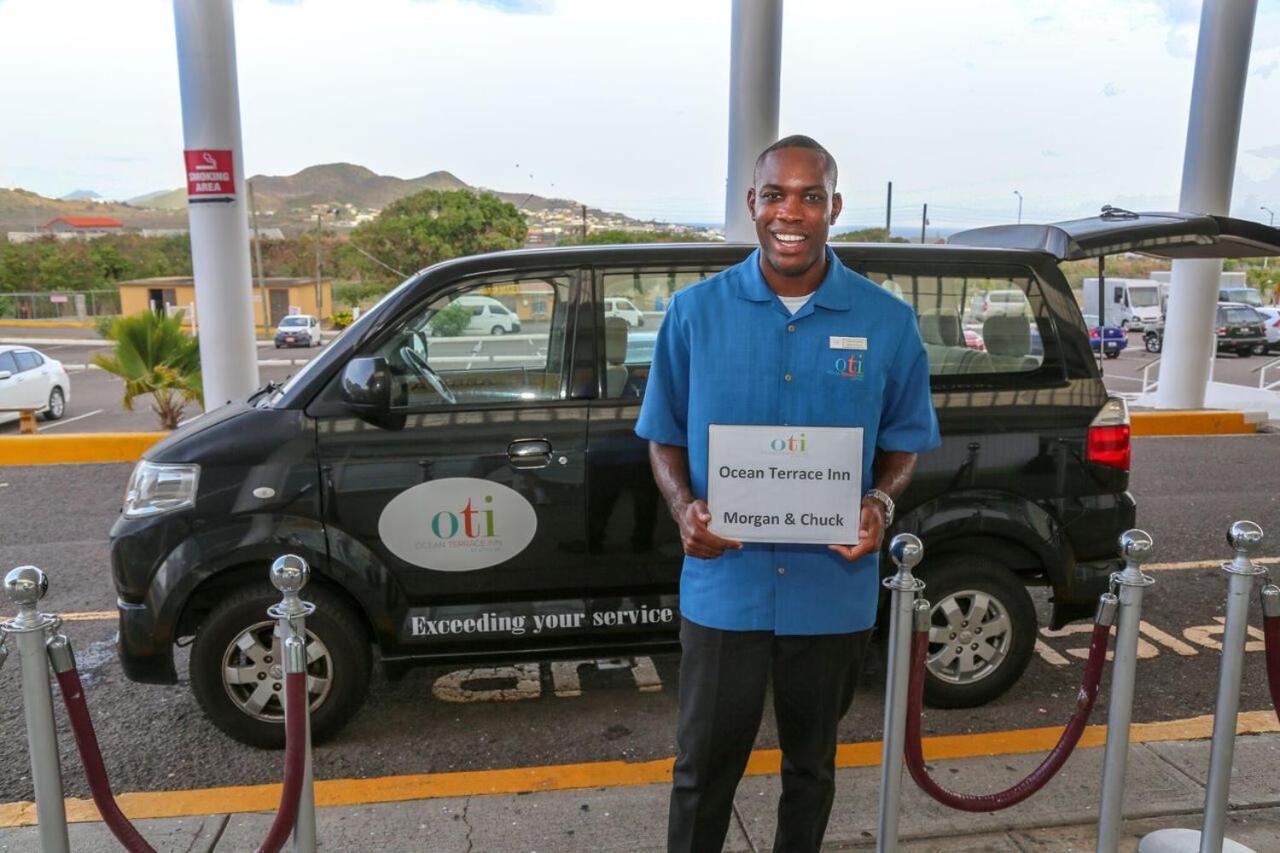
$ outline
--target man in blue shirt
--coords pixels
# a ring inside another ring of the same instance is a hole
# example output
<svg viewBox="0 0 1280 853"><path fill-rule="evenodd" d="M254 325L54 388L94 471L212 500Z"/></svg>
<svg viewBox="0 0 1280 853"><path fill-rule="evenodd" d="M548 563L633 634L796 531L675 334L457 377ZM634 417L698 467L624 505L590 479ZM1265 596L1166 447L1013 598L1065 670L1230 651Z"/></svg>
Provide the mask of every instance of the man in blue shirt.
<svg viewBox="0 0 1280 853"><path fill-rule="evenodd" d="M681 578L682 643L677 744L668 834L669 851L704 853L722 849L736 790L758 730L770 677L783 762L775 851L819 851L832 804L837 723L849 708L878 599L878 556L894 502L910 481L917 454L940 444L930 393L928 366L913 307L842 265L825 243L841 207L832 155L808 136L782 139L760 154L747 200L761 247L745 261L673 296L660 331L636 433L649 441L654 477L680 529L686 555ZM863 431L862 484L858 545L821 546L737 542L712 533L712 513L706 502L710 424L860 427Z"/></svg>

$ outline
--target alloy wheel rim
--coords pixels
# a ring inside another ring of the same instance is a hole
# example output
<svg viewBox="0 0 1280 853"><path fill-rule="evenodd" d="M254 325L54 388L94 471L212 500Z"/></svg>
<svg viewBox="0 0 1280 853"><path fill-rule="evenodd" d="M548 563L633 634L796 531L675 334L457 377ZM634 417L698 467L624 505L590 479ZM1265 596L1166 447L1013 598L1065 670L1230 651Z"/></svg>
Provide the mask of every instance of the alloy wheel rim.
<svg viewBox="0 0 1280 853"><path fill-rule="evenodd" d="M224 651L221 664L221 678L228 697L241 712L259 721L284 724L284 660L275 620L265 620L253 624L235 637ZM332 685L333 673L332 657L325 645L312 631L308 630L306 647L307 685L311 712L315 712L328 696Z"/></svg>
<svg viewBox="0 0 1280 853"><path fill-rule="evenodd" d="M1009 653L1013 632L1012 622L1005 607L989 593L970 589L953 592L932 606L927 667L937 678L951 684L970 684L986 678L1002 665Z"/></svg>

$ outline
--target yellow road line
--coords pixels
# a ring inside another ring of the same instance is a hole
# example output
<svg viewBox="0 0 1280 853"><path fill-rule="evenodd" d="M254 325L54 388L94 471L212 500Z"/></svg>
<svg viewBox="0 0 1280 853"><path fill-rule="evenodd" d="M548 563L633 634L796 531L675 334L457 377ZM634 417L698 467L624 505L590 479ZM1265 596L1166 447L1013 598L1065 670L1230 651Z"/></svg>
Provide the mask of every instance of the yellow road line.
<svg viewBox="0 0 1280 853"><path fill-rule="evenodd" d="M63 621L81 621L112 620L117 618L118 614L114 611L90 611L88 612L72 612L57 614Z"/></svg>
<svg viewBox="0 0 1280 853"><path fill-rule="evenodd" d="M673 757L634 763L615 761L357 779L319 780L315 782L316 803L320 806L351 806L434 798L523 793L670 783ZM170 791L124 793L117 798L121 809L132 819L174 818L228 813L273 811L277 807L281 785L270 784ZM933 737L924 739L925 758L930 761L1014 755L1050 750L1062 732L1058 727ZM1131 743L1151 743L1176 740L1203 740L1211 737L1213 716L1205 715L1181 720L1134 724L1130 730ZM880 761L881 742L869 741L838 746L837 768L875 767ZM0 829L36 825L34 803L25 801L0 804ZM1276 714L1270 710L1240 713L1237 734L1280 733ZM779 750L759 750L752 753L746 775L771 775L779 773L781 756ZM69 822L88 822L101 820L92 800L70 797L65 803ZM1081 739L1081 747L1096 748L1105 744L1106 726L1088 726Z"/></svg>

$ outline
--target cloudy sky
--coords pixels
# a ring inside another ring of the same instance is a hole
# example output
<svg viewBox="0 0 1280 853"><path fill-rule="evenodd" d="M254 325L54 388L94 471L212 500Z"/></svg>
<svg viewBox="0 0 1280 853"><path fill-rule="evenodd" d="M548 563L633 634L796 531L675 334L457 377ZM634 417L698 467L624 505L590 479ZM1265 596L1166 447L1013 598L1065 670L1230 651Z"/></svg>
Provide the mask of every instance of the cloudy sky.
<svg viewBox="0 0 1280 853"><path fill-rule="evenodd" d="M727 139L729 0L235 0L235 12L245 160L249 173L290 174L311 164L346 161L405 178L445 168L473 185L569 197L644 218L705 222L721 220ZM1200 7L1198 0L896 0L788 0L785 13L780 132L806 132L830 147L840 163L846 225L882 223L886 180L894 181L895 223L917 222L926 201L934 224L946 229L1013 219L1017 189L1025 196L1024 219L1044 221L1094 213L1104 202L1145 209L1174 208L1177 203ZM0 184L57 196L82 188L120 199L182 185L181 130L172 4L163 0L0 0ZM1261 0L1251 56L1233 213L1266 221L1258 205L1280 206L1280 0Z"/></svg>

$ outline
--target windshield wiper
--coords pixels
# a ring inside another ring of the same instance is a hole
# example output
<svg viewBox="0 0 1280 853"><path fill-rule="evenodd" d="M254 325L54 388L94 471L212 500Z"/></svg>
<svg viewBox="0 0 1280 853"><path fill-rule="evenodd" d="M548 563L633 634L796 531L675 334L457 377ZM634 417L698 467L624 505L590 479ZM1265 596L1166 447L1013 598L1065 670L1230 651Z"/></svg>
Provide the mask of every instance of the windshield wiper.
<svg viewBox="0 0 1280 853"><path fill-rule="evenodd" d="M280 385L274 381L268 381L254 392L247 398L247 403L251 405L256 403L262 396L270 394L278 389Z"/></svg>

